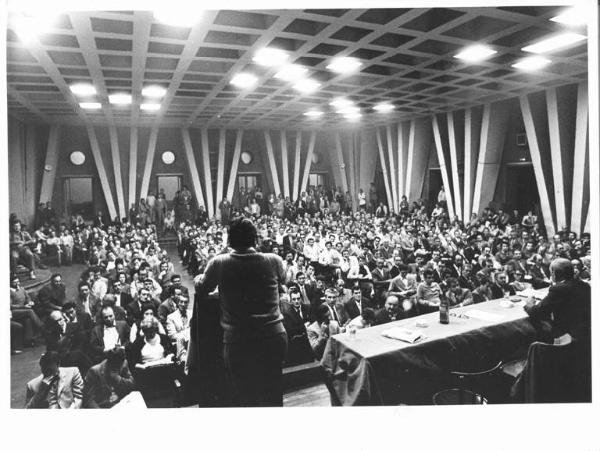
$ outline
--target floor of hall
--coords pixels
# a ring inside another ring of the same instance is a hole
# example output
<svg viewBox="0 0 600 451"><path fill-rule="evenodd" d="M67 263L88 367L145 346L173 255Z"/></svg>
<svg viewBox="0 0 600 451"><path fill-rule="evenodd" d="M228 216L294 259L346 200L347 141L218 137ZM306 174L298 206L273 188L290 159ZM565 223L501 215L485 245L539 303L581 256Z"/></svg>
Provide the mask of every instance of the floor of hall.
<svg viewBox="0 0 600 451"><path fill-rule="evenodd" d="M40 374L38 361L45 348L42 344L29 348L24 348L22 354L11 355L11 391L10 402L11 408L23 408L25 401L25 388L27 382ZM284 407L313 406L330 406L329 394L324 384L318 384L306 387L295 389L284 394ZM50 267L52 273L61 273L66 289L66 299L71 300L77 296L77 286L80 276L87 266L80 264L73 264L72 266ZM182 275L182 284L188 289L192 297L194 292L193 280L181 263L175 246L165 246L173 264L175 273ZM190 310L194 303L190 302Z"/></svg>

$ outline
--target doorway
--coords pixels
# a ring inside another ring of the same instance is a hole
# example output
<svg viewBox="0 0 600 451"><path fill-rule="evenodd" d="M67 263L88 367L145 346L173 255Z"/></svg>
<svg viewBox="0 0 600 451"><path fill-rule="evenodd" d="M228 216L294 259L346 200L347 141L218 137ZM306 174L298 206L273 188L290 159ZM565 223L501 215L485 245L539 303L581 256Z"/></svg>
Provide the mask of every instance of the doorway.
<svg viewBox="0 0 600 451"><path fill-rule="evenodd" d="M157 175L157 185L159 194L161 190L164 192L167 203L169 209L171 209L173 200L177 191L181 190L181 175Z"/></svg>
<svg viewBox="0 0 600 451"><path fill-rule="evenodd" d="M88 219L94 217L94 204L93 181L92 176L86 177L68 177L64 178L64 208L65 216L69 217L72 215L80 215L84 218Z"/></svg>
<svg viewBox="0 0 600 451"><path fill-rule="evenodd" d="M430 168L429 171L428 194L427 199L427 205L428 211L432 211L436 203L437 203L438 195L443 185L441 170L440 168ZM450 193L446 193L447 196Z"/></svg>
<svg viewBox="0 0 600 451"><path fill-rule="evenodd" d="M519 163L517 164L507 164L505 168L505 179L506 193L505 204L509 210L517 209L522 216L530 210L538 212L540 203L539 194L536 182L534 169L532 163Z"/></svg>

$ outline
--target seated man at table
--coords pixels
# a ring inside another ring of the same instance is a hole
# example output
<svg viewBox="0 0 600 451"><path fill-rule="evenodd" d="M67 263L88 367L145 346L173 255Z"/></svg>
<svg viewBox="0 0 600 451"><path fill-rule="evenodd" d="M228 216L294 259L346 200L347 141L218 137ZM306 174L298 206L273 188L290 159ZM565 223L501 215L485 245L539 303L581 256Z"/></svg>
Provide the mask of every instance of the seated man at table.
<svg viewBox="0 0 600 451"><path fill-rule="evenodd" d="M26 394L25 408L78 409L81 407L83 394L83 381L77 367L59 367L60 356L57 352L49 351L42 355L39 362L42 374L27 383Z"/></svg>
<svg viewBox="0 0 600 451"><path fill-rule="evenodd" d="M86 376L83 394L83 408L110 408L116 404L134 389L135 383L129 369L128 364L125 358L125 350L121 347L116 347L106 353L106 359L100 363L90 368Z"/></svg>
<svg viewBox="0 0 600 451"><path fill-rule="evenodd" d="M328 288L325 292L325 300L324 304L329 306L332 319L336 321L341 328L339 332L344 332L345 326L349 323L351 319L348 315L344 306L340 300L339 292L334 288Z"/></svg>
<svg viewBox="0 0 600 451"><path fill-rule="evenodd" d="M388 295L385 301L384 307L376 311L375 312L375 323L379 325L387 323L401 319L400 310L400 301L398 297L394 295Z"/></svg>
<svg viewBox="0 0 600 451"><path fill-rule="evenodd" d="M433 269L426 269L423 273L424 281L418 285L416 297L420 314L436 311L439 310L441 289L438 283L434 282L435 275Z"/></svg>
<svg viewBox="0 0 600 451"><path fill-rule="evenodd" d="M352 296L347 302L343 304L347 315L351 319L353 319L361 314L363 308L368 307L373 308L369 300L363 296L361 287L357 283L352 289Z"/></svg>
<svg viewBox="0 0 600 451"><path fill-rule="evenodd" d="M508 282L508 275L504 272L496 272L494 279L494 283L490 284L490 288L492 295L492 299L497 299L505 297L514 296L515 294L515 290Z"/></svg>
<svg viewBox="0 0 600 451"><path fill-rule="evenodd" d="M309 342L316 359L321 359L328 339L331 336L339 333L339 326L337 322L331 318L331 312L327 304L320 304L316 311L316 320L308 326L307 331Z"/></svg>
<svg viewBox="0 0 600 451"><path fill-rule="evenodd" d="M349 322L346 328L347 330L368 328L376 324L375 319L375 312L372 308L365 307L360 315Z"/></svg>
<svg viewBox="0 0 600 451"><path fill-rule="evenodd" d="M472 293L469 289L463 288L459 285L458 279L452 277L447 280L448 288L445 294L448 299L450 307L460 307L468 305L473 304L473 297Z"/></svg>

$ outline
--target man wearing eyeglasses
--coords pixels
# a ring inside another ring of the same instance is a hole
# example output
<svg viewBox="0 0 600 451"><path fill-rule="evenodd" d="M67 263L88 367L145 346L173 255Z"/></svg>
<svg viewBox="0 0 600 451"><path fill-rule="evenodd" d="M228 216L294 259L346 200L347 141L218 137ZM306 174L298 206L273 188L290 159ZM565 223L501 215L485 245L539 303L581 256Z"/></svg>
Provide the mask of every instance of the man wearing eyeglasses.
<svg viewBox="0 0 600 451"><path fill-rule="evenodd" d="M102 308L101 314L102 316L102 323L93 328L90 337L90 356L95 364L99 363L106 358L106 353L118 346L125 346L129 340L130 326L124 321L116 321L112 307L107 306Z"/></svg>

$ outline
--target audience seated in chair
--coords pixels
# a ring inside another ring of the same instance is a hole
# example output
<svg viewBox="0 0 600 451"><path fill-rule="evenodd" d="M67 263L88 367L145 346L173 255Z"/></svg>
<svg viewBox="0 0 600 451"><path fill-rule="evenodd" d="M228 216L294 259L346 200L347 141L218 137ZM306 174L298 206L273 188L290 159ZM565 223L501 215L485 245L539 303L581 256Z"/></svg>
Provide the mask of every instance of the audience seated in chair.
<svg viewBox="0 0 600 451"><path fill-rule="evenodd" d="M91 367L86 376L83 394L83 408L111 408L132 391L135 387L135 382L129 368L127 360L125 358L125 349L122 347L116 347L106 353L106 359L100 363Z"/></svg>

